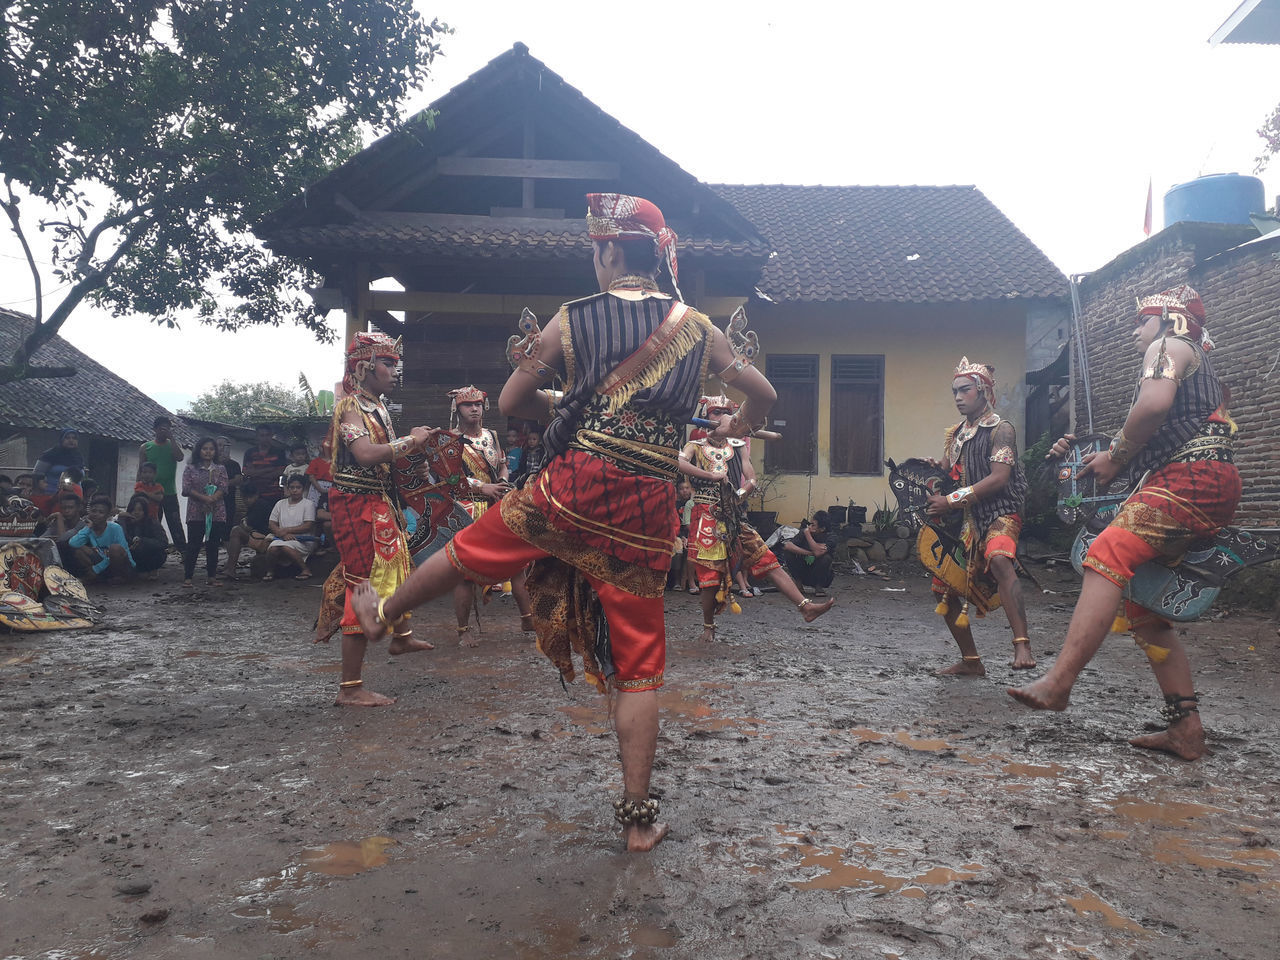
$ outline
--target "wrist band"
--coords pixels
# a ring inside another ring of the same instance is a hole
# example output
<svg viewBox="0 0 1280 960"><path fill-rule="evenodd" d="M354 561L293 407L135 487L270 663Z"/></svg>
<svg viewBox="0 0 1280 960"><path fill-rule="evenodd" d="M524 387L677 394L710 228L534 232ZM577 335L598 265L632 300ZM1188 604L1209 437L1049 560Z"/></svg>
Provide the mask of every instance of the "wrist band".
<svg viewBox="0 0 1280 960"><path fill-rule="evenodd" d="M1132 444L1121 429L1111 443L1108 449L1109 456L1114 463L1120 467L1127 465L1139 448L1137 445Z"/></svg>
<svg viewBox="0 0 1280 960"><path fill-rule="evenodd" d="M410 451L414 443L413 437L407 436L402 436L391 440L389 444L395 457L399 457L404 455Z"/></svg>
<svg viewBox="0 0 1280 960"><path fill-rule="evenodd" d="M946 495L948 505L954 508L962 506L976 501L972 486L964 486Z"/></svg>

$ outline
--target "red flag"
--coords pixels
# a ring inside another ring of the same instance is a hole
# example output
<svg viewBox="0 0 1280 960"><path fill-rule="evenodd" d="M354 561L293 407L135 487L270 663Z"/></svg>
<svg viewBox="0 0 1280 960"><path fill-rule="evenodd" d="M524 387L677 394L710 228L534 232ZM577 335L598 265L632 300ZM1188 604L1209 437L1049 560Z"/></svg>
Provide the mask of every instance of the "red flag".
<svg viewBox="0 0 1280 960"><path fill-rule="evenodd" d="M1148 191L1146 202L1144 225L1144 231L1145 235L1150 236L1152 228L1153 204L1152 181L1149 176Z"/></svg>

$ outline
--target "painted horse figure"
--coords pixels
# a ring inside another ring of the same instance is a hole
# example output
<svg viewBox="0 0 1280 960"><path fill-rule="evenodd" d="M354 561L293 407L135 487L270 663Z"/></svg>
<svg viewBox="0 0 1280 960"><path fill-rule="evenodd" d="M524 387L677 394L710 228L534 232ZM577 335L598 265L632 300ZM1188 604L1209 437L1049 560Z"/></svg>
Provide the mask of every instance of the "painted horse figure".
<svg viewBox="0 0 1280 960"><path fill-rule="evenodd" d="M1124 597L1168 620L1183 622L1197 619L1210 608L1226 579L1246 567L1280 558L1280 541L1253 535L1230 525L1221 529L1216 536L1193 545L1181 562L1171 567L1153 560L1139 567L1124 593ZM1121 474L1105 489L1098 488L1093 476L1079 477L1086 454L1108 449L1112 438L1095 433L1076 439L1058 466L1058 517L1065 523L1083 522L1071 550L1071 561L1078 574L1083 574L1083 561L1090 545L1115 516L1121 505L1140 485L1141 479Z"/></svg>
<svg viewBox="0 0 1280 960"><path fill-rule="evenodd" d="M929 495L945 495L957 485L945 470L922 458L911 458L899 464L887 459L890 487L898 503L900 521L917 533L917 554L924 568L971 605L980 616L1001 606L996 583L988 573L975 571L971 576L969 569L970 560L962 536L963 514L955 511L933 519L926 514Z"/></svg>

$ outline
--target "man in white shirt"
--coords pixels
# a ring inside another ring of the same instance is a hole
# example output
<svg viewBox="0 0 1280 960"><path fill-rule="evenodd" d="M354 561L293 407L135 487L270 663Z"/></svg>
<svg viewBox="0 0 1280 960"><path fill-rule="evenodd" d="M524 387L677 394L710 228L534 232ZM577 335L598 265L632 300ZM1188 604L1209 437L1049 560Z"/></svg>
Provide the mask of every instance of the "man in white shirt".
<svg viewBox="0 0 1280 960"><path fill-rule="evenodd" d="M273 580L282 567L287 570L297 567L301 570L294 578L300 580L309 579L312 575L305 563L316 546L315 530L316 510L315 503L305 497L306 483L304 476L294 475L286 482L286 498L275 503L268 524L273 538L267 549L268 571L263 577L264 582Z"/></svg>

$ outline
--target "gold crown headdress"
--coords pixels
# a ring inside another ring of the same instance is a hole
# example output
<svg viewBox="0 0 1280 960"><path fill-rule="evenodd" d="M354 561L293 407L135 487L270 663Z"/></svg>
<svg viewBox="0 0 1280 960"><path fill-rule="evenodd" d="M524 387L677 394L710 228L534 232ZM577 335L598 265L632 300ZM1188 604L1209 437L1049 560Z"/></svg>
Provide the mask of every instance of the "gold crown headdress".
<svg viewBox="0 0 1280 960"><path fill-rule="evenodd" d="M994 405L995 400L994 391L995 384L994 375L994 367L988 364L979 362L971 362L964 355L954 371L954 377L966 377L974 380L990 405Z"/></svg>

